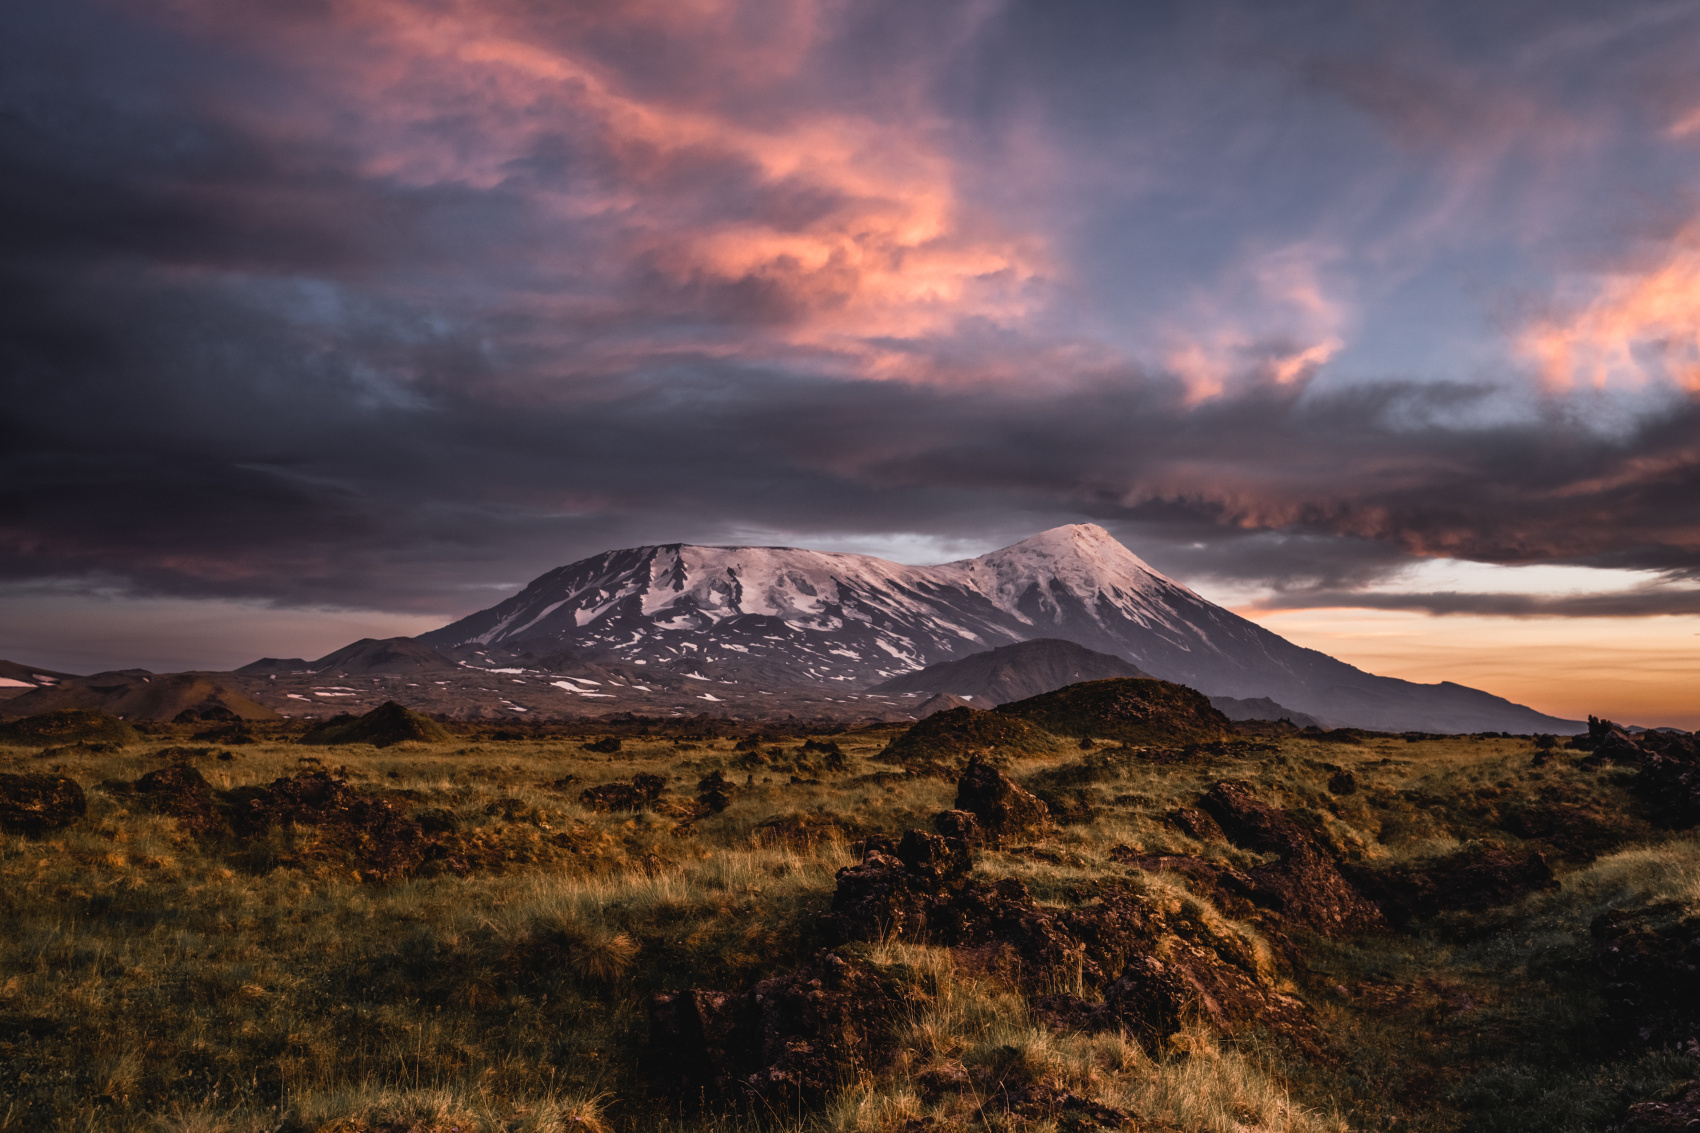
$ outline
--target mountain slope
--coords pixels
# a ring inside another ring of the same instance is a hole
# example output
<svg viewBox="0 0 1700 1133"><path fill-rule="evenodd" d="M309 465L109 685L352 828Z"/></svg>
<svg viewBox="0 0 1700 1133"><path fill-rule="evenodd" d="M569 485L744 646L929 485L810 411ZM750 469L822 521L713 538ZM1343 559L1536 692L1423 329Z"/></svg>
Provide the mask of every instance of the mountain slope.
<svg viewBox="0 0 1700 1133"><path fill-rule="evenodd" d="M929 567L906 566L867 556L765 547L648 546L609 552L550 571L510 599L417 639L442 653L496 667L508 656L564 649L594 659L666 668L683 678L771 688L809 684L861 689L942 662L1018 642L1055 637L1120 657L1152 675L1217 696L1264 698L1332 722L1393 731L1574 731L1581 725L1541 714L1484 692L1449 683L1428 685L1374 676L1314 650L1305 649L1201 597L1153 569L1094 524L1057 527L982 557Z"/></svg>
<svg viewBox="0 0 1700 1133"><path fill-rule="evenodd" d="M1072 642L1050 637L1009 645L944 662L883 682L868 691L887 694L918 693L948 693L993 705L1032 697L1079 682L1120 677L1144 678L1150 675L1118 657L1091 650Z"/></svg>

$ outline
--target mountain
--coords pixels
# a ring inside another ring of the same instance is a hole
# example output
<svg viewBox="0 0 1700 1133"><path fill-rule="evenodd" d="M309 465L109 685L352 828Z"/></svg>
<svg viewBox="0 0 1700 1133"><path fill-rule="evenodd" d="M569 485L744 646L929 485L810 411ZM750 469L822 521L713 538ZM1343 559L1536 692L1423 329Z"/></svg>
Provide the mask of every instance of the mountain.
<svg viewBox="0 0 1700 1133"><path fill-rule="evenodd" d="M859 690L944 661L1036 638L1058 638L1122 658L1149 674L1216 696L1270 700L1321 719L1378 730L1560 732L1581 727L1455 683L1427 685L1372 675L1320 652L1301 647L1213 603L1156 571L1094 524L1057 527L987 555L936 566L909 566L860 555L769 547L647 546L605 553L550 571L505 601L417 638L438 651L494 668L515 654L562 651L761 690L810 684Z"/></svg>
<svg viewBox="0 0 1700 1133"><path fill-rule="evenodd" d="M398 637L389 639L364 638L316 660L264 658L235 671L247 675L262 675L285 672L308 672L327 675L352 676L399 673L412 675L457 672L458 664L414 638Z"/></svg>
<svg viewBox="0 0 1700 1133"><path fill-rule="evenodd" d="M1242 699L1220 696L1209 697L1211 705L1232 721L1275 721L1286 720L1300 728L1312 726L1327 727L1324 722L1307 714L1294 711L1266 697Z"/></svg>
<svg viewBox="0 0 1700 1133"><path fill-rule="evenodd" d="M941 662L875 685L868 691L887 694L920 693L948 693L994 705L1021 700L1084 681L1123 677L1141 678L1151 675L1118 657L1094 651L1069 641L1053 638L1041 638L976 653L957 660Z"/></svg>

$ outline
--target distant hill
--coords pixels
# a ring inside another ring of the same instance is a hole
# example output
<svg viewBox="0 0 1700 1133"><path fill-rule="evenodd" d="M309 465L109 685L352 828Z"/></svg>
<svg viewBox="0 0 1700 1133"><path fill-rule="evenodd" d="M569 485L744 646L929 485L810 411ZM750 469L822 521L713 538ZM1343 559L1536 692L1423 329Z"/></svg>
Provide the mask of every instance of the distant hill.
<svg viewBox="0 0 1700 1133"><path fill-rule="evenodd" d="M0 699L14 698L39 688L52 686L66 679L71 679L74 675L36 666L29 666L6 660L0 660Z"/></svg>
<svg viewBox="0 0 1700 1133"><path fill-rule="evenodd" d="M40 688L0 704L0 711L9 716L27 716L70 709L92 710L130 721L170 721L187 711L200 715L223 715L217 709L246 720L279 720L278 713L203 673L153 674L143 670L123 670L82 677L66 677L55 685Z"/></svg>
<svg viewBox="0 0 1700 1133"><path fill-rule="evenodd" d="M1139 678L1151 676L1123 659L1061 639L1041 638L984 651L956 660L941 662L876 685L868 691L884 694L923 693L946 693L992 705L1020 700L1080 682L1112 678Z"/></svg>
<svg viewBox="0 0 1700 1133"><path fill-rule="evenodd" d="M1133 679L1121 678L1084 682L997 707L993 714L1021 719L1055 735L1116 740L1135 745L1168 745L1224 740L1234 736L1229 720L1200 693L1188 687L1155 679Z"/></svg>
<svg viewBox="0 0 1700 1133"><path fill-rule="evenodd" d="M391 674L422 674L458 671L459 665L429 646L413 638L397 637L389 639L361 639L316 660L265 658L235 670L245 675L265 675L274 673L307 671L324 675L351 676Z"/></svg>
<svg viewBox="0 0 1700 1133"><path fill-rule="evenodd" d="M950 693L939 693L918 704L910 714L917 719L924 719L941 712L945 712L957 708L965 708L974 709L979 707L967 699Z"/></svg>
<svg viewBox="0 0 1700 1133"><path fill-rule="evenodd" d="M1220 696L1209 697L1210 704L1232 721L1277 721L1285 719L1300 728L1312 726L1328 728L1329 724L1316 717L1287 708L1266 697L1242 699Z"/></svg>

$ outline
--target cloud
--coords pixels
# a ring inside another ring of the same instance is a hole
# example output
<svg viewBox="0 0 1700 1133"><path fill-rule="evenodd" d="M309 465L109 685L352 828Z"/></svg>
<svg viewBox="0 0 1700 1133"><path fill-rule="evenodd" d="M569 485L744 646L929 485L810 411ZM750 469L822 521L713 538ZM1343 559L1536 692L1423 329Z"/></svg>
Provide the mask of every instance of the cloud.
<svg viewBox="0 0 1700 1133"><path fill-rule="evenodd" d="M1420 611L1434 615L1482 615L1519 618L1618 618L1700 614L1700 590L1680 587L1648 587L1631 591L1590 594L1548 595L1452 592L1404 593L1312 590L1297 594L1282 595L1256 603L1254 609L1264 610L1325 608L1334 607Z"/></svg>
<svg viewBox="0 0 1700 1133"><path fill-rule="evenodd" d="M1542 80L1505 92L1437 49L1376 88L1374 52L1322 71L1296 103L1290 75L1328 12L1304 8L1282 48L1248 60L1210 38L1221 25L1274 34L1250 8L1180 21L979 5L410 3L352 0L312 5L179 4L146 12L66 5L0 19L0 355L0 579L92 579L155 594L450 614L559 563L615 545L760 532L987 543L1076 518L1102 521L1174 574L1269 583L1297 601L1360 593L1419 555L1700 571L1700 412L1687 387L1598 421L1562 386L1522 389L1515 364L1474 341L1443 382L1346 365L1375 325L1424 322L1476 272L1528 284L1489 212L1439 208L1392 172L1484 151L1493 170L1522 161L1518 123L1570 120ZM1537 327L1573 374L1628 359L1682 373L1693 347L1687 235L1645 263L1603 277ZM1404 261L1429 223L1480 258L1429 276ZM1374 111L1382 149L1345 129L1316 86ZM1647 146L1686 145L1654 114Z"/></svg>

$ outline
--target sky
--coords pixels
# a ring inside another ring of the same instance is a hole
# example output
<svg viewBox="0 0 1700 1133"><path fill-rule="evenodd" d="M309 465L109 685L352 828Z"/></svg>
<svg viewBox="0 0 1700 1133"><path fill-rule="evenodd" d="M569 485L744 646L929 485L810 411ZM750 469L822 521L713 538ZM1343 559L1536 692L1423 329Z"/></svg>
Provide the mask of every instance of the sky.
<svg viewBox="0 0 1700 1133"><path fill-rule="evenodd" d="M1098 522L1159 569L1287 636L1389 676L1467 682L1555 713L1700 727L1700 68L1700 2L1214 3L751 0L131 0L0 7L0 656L63 669L227 667L261 655L315 657L359 636L416 633L492 603L544 570L613 547L676 541L802 545L932 563L979 553L1065 522Z"/></svg>

